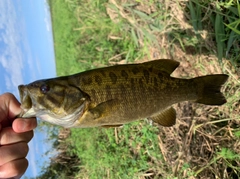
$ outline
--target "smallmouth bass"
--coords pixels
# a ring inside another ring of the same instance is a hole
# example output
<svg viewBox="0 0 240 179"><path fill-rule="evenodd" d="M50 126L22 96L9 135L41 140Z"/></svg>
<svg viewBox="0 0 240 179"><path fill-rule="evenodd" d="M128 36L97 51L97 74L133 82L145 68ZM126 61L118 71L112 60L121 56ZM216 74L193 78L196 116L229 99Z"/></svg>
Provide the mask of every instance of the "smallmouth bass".
<svg viewBox="0 0 240 179"><path fill-rule="evenodd" d="M179 65L178 61L163 59L165 60L156 60L138 64L133 64L119 65L96 69L91 70L68 76L54 78L35 81L27 85L20 85L19 89L22 112L18 117L37 117L48 122L65 127L77 127L81 128L94 127L116 127L134 121L145 118L150 119L163 126L171 126L175 124L176 118L176 112L170 105L184 101L190 101L210 105L221 105L225 103L226 99L220 91L221 87L228 79L228 75L220 74L203 76L190 79L180 79L169 76Z"/></svg>

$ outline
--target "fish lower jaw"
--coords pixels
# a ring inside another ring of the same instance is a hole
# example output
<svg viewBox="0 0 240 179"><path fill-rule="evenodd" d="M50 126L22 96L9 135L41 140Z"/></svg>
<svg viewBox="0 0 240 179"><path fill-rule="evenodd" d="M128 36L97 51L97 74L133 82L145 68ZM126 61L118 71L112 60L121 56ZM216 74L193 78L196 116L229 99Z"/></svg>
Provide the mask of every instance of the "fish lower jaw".
<svg viewBox="0 0 240 179"><path fill-rule="evenodd" d="M69 114L65 113L65 112L58 115L59 114L55 114L49 111L42 111L39 113L37 115L38 118L53 124L61 126L67 128L74 127L77 120L82 116L84 112L85 104L84 104L79 107L73 112Z"/></svg>
<svg viewBox="0 0 240 179"><path fill-rule="evenodd" d="M61 127L69 128L73 126L75 121L77 120L77 117L75 116L69 115L61 118L50 116L52 115L47 114L43 114L38 116L36 116L40 119L53 124L56 125L63 126Z"/></svg>
<svg viewBox="0 0 240 179"><path fill-rule="evenodd" d="M17 116L23 118L27 118L36 117L36 113L34 109L35 108L32 108L28 109L23 109L22 112Z"/></svg>

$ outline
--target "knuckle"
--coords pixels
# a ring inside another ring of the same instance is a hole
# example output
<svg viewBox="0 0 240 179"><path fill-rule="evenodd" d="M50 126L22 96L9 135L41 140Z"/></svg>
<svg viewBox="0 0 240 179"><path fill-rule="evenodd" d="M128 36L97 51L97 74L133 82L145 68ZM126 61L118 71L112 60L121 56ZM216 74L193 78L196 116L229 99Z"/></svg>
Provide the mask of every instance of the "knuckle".
<svg viewBox="0 0 240 179"><path fill-rule="evenodd" d="M26 158L23 158L23 159L12 161L4 165L2 169L3 170L2 174L0 171L0 177L7 178L21 178L17 176L21 176L26 170L28 166L28 162Z"/></svg>
<svg viewBox="0 0 240 179"><path fill-rule="evenodd" d="M7 92L2 95L10 98L14 98L14 95L11 93Z"/></svg>
<svg viewBox="0 0 240 179"><path fill-rule="evenodd" d="M11 128L5 128L1 131L0 136L0 145L3 145L11 143L12 136L12 132L13 132Z"/></svg>
<svg viewBox="0 0 240 179"><path fill-rule="evenodd" d="M34 134L33 131L29 131L29 141L33 138Z"/></svg>
<svg viewBox="0 0 240 179"><path fill-rule="evenodd" d="M29 148L27 144L28 143L22 142L17 145L19 145L18 148L19 146L18 150L24 155L22 156L26 156L29 150Z"/></svg>
<svg viewBox="0 0 240 179"><path fill-rule="evenodd" d="M16 162L14 162L13 167L14 174L13 175L15 176L22 175L26 170L28 166L28 160L26 158L22 158L24 159L21 159Z"/></svg>
<svg viewBox="0 0 240 179"><path fill-rule="evenodd" d="M29 132L25 132L24 135L24 139L21 141L25 141L27 143L32 139L34 134L33 131L27 131Z"/></svg>

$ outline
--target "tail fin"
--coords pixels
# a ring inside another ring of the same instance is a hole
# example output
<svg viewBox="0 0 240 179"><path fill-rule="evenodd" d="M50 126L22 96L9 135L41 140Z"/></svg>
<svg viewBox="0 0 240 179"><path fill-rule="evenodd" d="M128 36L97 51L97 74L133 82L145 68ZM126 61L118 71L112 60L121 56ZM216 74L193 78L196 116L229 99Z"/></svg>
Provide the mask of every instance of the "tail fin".
<svg viewBox="0 0 240 179"><path fill-rule="evenodd" d="M194 80L196 81L199 87L199 98L194 102L210 105L221 105L225 103L226 101L225 97L224 96L220 91L223 84L227 81L228 77L228 75L222 74L219 74L215 75L209 75L195 78Z"/></svg>

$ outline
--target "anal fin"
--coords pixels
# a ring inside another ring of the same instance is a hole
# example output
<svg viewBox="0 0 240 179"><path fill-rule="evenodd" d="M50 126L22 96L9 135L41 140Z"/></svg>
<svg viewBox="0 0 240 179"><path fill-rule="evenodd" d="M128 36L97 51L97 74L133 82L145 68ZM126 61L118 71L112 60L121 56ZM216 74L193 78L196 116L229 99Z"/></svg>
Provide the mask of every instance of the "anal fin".
<svg viewBox="0 0 240 179"><path fill-rule="evenodd" d="M160 125L167 127L173 126L176 122L176 112L174 108L170 107L171 108L168 108L162 111L158 114L150 117L147 119L150 119L155 122L159 124Z"/></svg>
<svg viewBox="0 0 240 179"><path fill-rule="evenodd" d="M118 124L120 125L115 124L117 125L104 125L100 127L105 128L115 128L122 127L124 125L122 124Z"/></svg>

